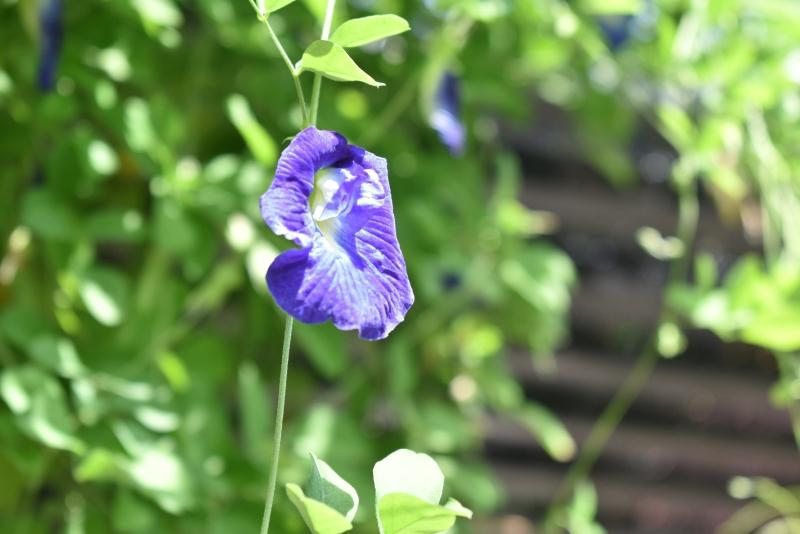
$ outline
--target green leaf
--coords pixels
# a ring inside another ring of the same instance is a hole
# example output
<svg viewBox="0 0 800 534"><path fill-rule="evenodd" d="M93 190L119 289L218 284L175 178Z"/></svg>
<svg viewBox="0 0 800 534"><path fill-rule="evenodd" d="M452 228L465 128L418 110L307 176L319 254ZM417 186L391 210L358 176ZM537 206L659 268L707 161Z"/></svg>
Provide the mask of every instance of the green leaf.
<svg viewBox="0 0 800 534"><path fill-rule="evenodd" d="M268 14L273 13L294 2L296 0L265 0L264 5L265 3L265 8Z"/></svg>
<svg viewBox="0 0 800 534"><path fill-rule="evenodd" d="M544 406L529 402L511 414L514 419L529 430L536 438L547 453L554 459L562 462L569 461L575 455L576 445L571 435L557 417Z"/></svg>
<svg viewBox="0 0 800 534"><path fill-rule="evenodd" d="M144 22L151 25L167 27L179 27L183 21L183 17L179 8L170 0L132 0L132 4L139 14Z"/></svg>
<svg viewBox="0 0 800 534"><path fill-rule="evenodd" d="M274 140L256 119L246 99L242 95L234 94L228 97L226 105L228 116L244 139L248 147L257 160L264 165L270 166L277 160L278 149Z"/></svg>
<svg viewBox="0 0 800 534"><path fill-rule="evenodd" d="M234 290L238 289L244 278L240 261L233 259L229 259L218 263L210 275L193 291L187 296L185 307L187 314L194 316L200 316L219 308Z"/></svg>
<svg viewBox="0 0 800 534"><path fill-rule="evenodd" d="M30 356L39 363L54 371L60 375L69 378L75 378L86 374L87 370L80 360L74 345L69 339L59 338L49 335L42 335L33 340L30 346Z"/></svg>
<svg viewBox="0 0 800 534"><path fill-rule="evenodd" d="M329 40L343 47L357 47L395 35L411 30L409 24L405 19L396 15L377 15L348 20L336 29Z"/></svg>
<svg viewBox="0 0 800 534"><path fill-rule="evenodd" d="M317 22L322 25L324 20L326 8L327 0L304 0L305 5L314 17Z"/></svg>
<svg viewBox="0 0 800 534"><path fill-rule="evenodd" d="M53 376L33 366L23 366L7 369L0 378L0 394L10 409L15 414L17 423L28 435L51 448L67 450L80 454L85 450L85 444L73 434L77 425L72 415L68 410L68 404L61 385Z"/></svg>
<svg viewBox="0 0 800 534"><path fill-rule="evenodd" d="M192 506L193 499L191 488L190 476L185 464L174 452L161 449L154 443L146 446L135 456L127 466L127 474L131 481L142 491L150 496L165 510L172 513L178 513Z"/></svg>
<svg viewBox="0 0 800 534"><path fill-rule="evenodd" d="M348 531L352 529L352 525L349 520L336 510L325 504L309 497L305 496L301 488L295 484L287 484L286 489L287 495L298 511L306 524L313 534L339 534Z"/></svg>
<svg viewBox="0 0 800 534"><path fill-rule="evenodd" d="M128 145L135 151L150 153L158 153L160 144L152 118L152 113L149 104L140 98L132 98L126 102L124 111L125 121L125 135Z"/></svg>
<svg viewBox="0 0 800 534"><path fill-rule="evenodd" d="M79 482L106 480L115 480L123 474L126 464L126 459L123 455L104 449L99 448L90 450L84 455L79 464L75 467L74 472L75 479Z"/></svg>
<svg viewBox="0 0 800 534"><path fill-rule="evenodd" d="M157 510L144 500L132 491L125 489L118 491L111 509L111 518L113 531L118 532L144 532L156 530L157 532L159 526Z"/></svg>
<svg viewBox="0 0 800 534"><path fill-rule="evenodd" d="M80 220L74 210L59 197L49 191L43 190L32 190L25 195L22 205L22 222L31 228L34 234L45 239L55 241L67 241L75 237L80 227Z"/></svg>
<svg viewBox="0 0 800 534"><path fill-rule="evenodd" d="M457 517L471 518L472 512L464 507L457 501L452 500L445 506L441 506L427 502L412 495L401 493L392 493L384 496L379 500L378 509L382 534L437 534L446 531L452 527Z"/></svg>
<svg viewBox="0 0 800 534"><path fill-rule="evenodd" d="M314 468L308 488L308 497L320 502L332 508L344 516L348 521L352 521L358 508L359 498L354 488L337 474L329 465L312 454Z"/></svg>
<svg viewBox="0 0 800 534"><path fill-rule="evenodd" d="M142 215L136 211L111 208L88 215L85 224L85 234L93 240L102 241L136 242L141 241L145 236L145 224Z"/></svg>
<svg viewBox="0 0 800 534"><path fill-rule="evenodd" d="M687 341L683 333L678 326L678 325L671 321L666 321L659 326L656 336L658 352L665 358L671 358L680 354L686 349Z"/></svg>
<svg viewBox="0 0 800 534"><path fill-rule="evenodd" d="M100 323L106 326L118 326L125 317L129 300L129 289L128 280L120 273L115 270L105 267L95 267L88 270L81 278L79 293L84 304L91 315Z"/></svg>
<svg viewBox="0 0 800 534"><path fill-rule="evenodd" d="M800 309L788 309L790 310L770 311L760 315L742 329L741 337L746 342L766 347L771 350L782 352L791 352L800 350Z"/></svg>
<svg viewBox="0 0 800 534"><path fill-rule="evenodd" d="M165 410L151 406L140 406L134 410L134 417L145 427L155 432L166 433L173 432L179 428L180 424L180 418L178 414L174 412Z"/></svg>
<svg viewBox="0 0 800 534"><path fill-rule="evenodd" d="M444 475L435 461L428 455L421 453L416 453L407 449L399 449L374 465L373 475L377 501L381 501L382 497L389 494L400 493L411 495L428 503L438 505L443 491Z"/></svg>
<svg viewBox="0 0 800 534"><path fill-rule="evenodd" d="M12 344L18 348L26 351L30 350L31 342L36 338L47 333L49 326L40 314L35 313L27 308L19 307L11 307L0 315L0 333Z"/></svg>
<svg viewBox="0 0 800 534"><path fill-rule="evenodd" d="M676 105L672 104L664 104L658 110L658 116L661 121L663 132L670 142L680 150L691 146L692 141L695 136L695 128L689 115L682 109Z"/></svg>
<svg viewBox="0 0 800 534"><path fill-rule="evenodd" d="M595 521L595 517L597 510L597 495L594 486L589 482L583 482L576 487L572 501L568 504L566 512L566 527L569 532L579 532L582 534L605 534L605 529Z"/></svg>
<svg viewBox="0 0 800 534"><path fill-rule="evenodd" d="M473 515L472 511L461 504L458 500L451 498L447 502L443 507L453 512L456 516L468 519L472 519Z"/></svg>
<svg viewBox="0 0 800 534"><path fill-rule="evenodd" d="M303 54L300 64L301 71L310 71L315 72L335 81L355 81L378 87L385 85L376 81L359 67L341 46L330 41L317 40L310 45Z"/></svg>
<svg viewBox="0 0 800 534"><path fill-rule="evenodd" d="M87 147L88 162L91 168L99 175L110 175L115 173L119 167L119 160L117 155L113 148L103 141L98 139L90 141Z"/></svg>

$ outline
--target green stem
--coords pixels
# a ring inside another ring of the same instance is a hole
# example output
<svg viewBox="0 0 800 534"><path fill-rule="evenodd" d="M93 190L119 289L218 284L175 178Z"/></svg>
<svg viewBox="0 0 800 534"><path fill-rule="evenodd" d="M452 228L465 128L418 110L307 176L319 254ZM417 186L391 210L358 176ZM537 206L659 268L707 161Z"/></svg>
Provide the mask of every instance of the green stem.
<svg viewBox="0 0 800 534"><path fill-rule="evenodd" d="M268 21L265 19L265 23L269 31L271 37L284 61L291 73L301 110L304 124L309 124L309 114L305 99L304 93L299 78L300 75L285 51L278 38Z"/></svg>
<svg viewBox="0 0 800 534"><path fill-rule="evenodd" d="M583 444L578 458L568 471L563 481L556 491L551 507L547 514L547 520L543 530L545 534L555 532L557 515L561 507L574 491L575 487L588 476L591 470L605 446L633 402L647 383L658 361L658 352L655 347L654 340L651 340L638 358L636 363L620 389L615 394L591 430Z"/></svg>
<svg viewBox="0 0 800 534"><path fill-rule="evenodd" d="M292 77L297 95L298 101L300 105L304 124L309 124L309 114L305 99L304 93L299 78L299 74L293 63L286 52L279 39L266 17L260 17L266 26L272 40L285 63Z"/></svg>
<svg viewBox="0 0 800 534"><path fill-rule="evenodd" d="M794 437L798 449L800 449L800 403L796 398L791 398L787 406L787 410L789 414ZM799 357L791 353L775 353L775 357L778 365L780 380L791 380L794 374L792 369L793 365L792 358Z"/></svg>
<svg viewBox="0 0 800 534"><path fill-rule="evenodd" d="M316 73L313 81L309 119L309 125L316 125L317 121L322 79L321 74ZM336 0L327 0L326 10L321 33L321 40L327 40L330 36L332 23Z"/></svg>
<svg viewBox="0 0 800 534"><path fill-rule="evenodd" d="M287 384L289 356L291 342L293 322L292 317L287 315L283 341L278 396L273 443L273 455L265 501L265 505L260 534L268 534L277 481L285 404Z"/></svg>
<svg viewBox="0 0 800 534"><path fill-rule="evenodd" d="M249 0L259 20L265 24L272 40L285 63L292 77L301 111L304 125L308 125L309 121L309 116L306 102L303 90L299 78L300 74L291 60L269 22L264 0L258 0L257 4L255 0Z"/></svg>
<svg viewBox="0 0 800 534"><path fill-rule="evenodd" d="M543 532L545 534L556 532L560 511L579 483L586 479L610 438L629 409L649 380L659 360L656 335L653 335L639 356L633 368L593 426L582 446L579 456L569 469L563 481L557 490L547 512ZM694 184L679 186L679 211L677 229L677 235L684 245L683 254L671 262L667 285L686 279L699 216L699 207ZM666 304L662 303L659 324L671 316Z"/></svg>

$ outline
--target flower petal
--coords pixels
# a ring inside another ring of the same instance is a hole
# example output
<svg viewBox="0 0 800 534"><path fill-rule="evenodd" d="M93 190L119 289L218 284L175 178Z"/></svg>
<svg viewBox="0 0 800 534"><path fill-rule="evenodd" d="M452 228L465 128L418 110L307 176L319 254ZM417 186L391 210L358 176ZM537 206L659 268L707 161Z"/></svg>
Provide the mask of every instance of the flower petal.
<svg viewBox="0 0 800 534"><path fill-rule="evenodd" d="M310 246L316 230L309 208L309 197L313 189L315 173L321 168L329 166L347 156L349 152L346 139L338 133L318 130L310 126L298 134L283 152L278 162L274 180L260 200L261 215L266 224L277 234L290 239L300 246Z"/></svg>
<svg viewBox="0 0 800 534"><path fill-rule="evenodd" d="M333 239L317 231L310 246L301 250L290 250L278 256L267 272L267 284L280 307L298 320L309 323L317 323L331 320L337 328L344 330L358 329L360 337L371 340L385 338L403 318L415 299L407 275L405 262L397 240L385 160L354 147L354 164L362 167L369 179L361 183L359 195L350 211L339 219Z"/></svg>

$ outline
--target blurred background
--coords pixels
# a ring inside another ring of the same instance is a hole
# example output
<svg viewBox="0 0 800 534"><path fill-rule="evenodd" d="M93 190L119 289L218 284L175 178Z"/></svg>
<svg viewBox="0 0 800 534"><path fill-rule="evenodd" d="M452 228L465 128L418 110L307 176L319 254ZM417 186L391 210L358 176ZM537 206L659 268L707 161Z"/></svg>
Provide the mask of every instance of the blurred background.
<svg viewBox="0 0 800 534"><path fill-rule="evenodd" d="M405 321L386 341L370 343L327 325L296 325L280 482L304 482L313 451L355 486L362 498L361 523L372 526L371 465L399 446L433 454L447 475L446 491L477 512L458 532L521 534L536 532L800 532L800 48L800 4L794 0L339 0L334 24L359 15L397 13L410 21L412 31L350 53L385 88L325 81L318 123L388 159L399 235L417 300ZM262 281L270 262L289 243L271 234L258 217L258 196L268 187L278 154L302 124L291 78L247 0L0 0L0 527L9 533L183 532L242 533L258 529L269 462L283 319ZM294 61L318 35L324 0L299 0L269 18ZM278 533L305 532L281 491L273 520Z"/></svg>

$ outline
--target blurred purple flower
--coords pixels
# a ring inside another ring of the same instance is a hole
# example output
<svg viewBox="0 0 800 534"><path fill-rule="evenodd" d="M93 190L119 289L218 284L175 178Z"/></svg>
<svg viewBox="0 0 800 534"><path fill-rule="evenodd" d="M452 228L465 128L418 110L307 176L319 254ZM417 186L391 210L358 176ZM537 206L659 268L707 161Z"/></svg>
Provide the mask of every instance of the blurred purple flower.
<svg viewBox="0 0 800 534"><path fill-rule="evenodd" d="M450 72L445 72L440 80L434 99L432 111L429 118L430 125L438 134L442 142L455 157L463 154L466 138L466 134L464 126L461 120L461 108L460 81L457 76Z"/></svg>
<svg viewBox="0 0 800 534"><path fill-rule="evenodd" d="M614 15L598 16L596 20L608 47L612 52L616 52L633 40L643 41L652 36L659 14L658 8L652 0L646 0L640 10L634 13L625 15Z"/></svg>
<svg viewBox="0 0 800 534"><path fill-rule="evenodd" d="M630 15L622 16L610 16L598 17L597 21L600 29L610 50L616 52L621 48L630 40L633 28L634 17Z"/></svg>
<svg viewBox="0 0 800 534"><path fill-rule="evenodd" d="M358 329L362 338L372 340L384 338L403 320L414 301L403 256L397 240L386 160L347 142L341 134L309 127L298 134L281 155L273 182L260 201L262 218L275 233L293 241L302 248L288 250L277 257L267 271L267 284L278 305L294 318L307 323L318 323L330 320L341 330Z"/></svg>
<svg viewBox="0 0 800 534"><path fill-rule="evenodd" d="M63 27L62 23L63 7L61 0L44 0L39 9L39 21L41 40L39 61L37 77L38 87L45 92L54 88L63 38Z"/></svg>

